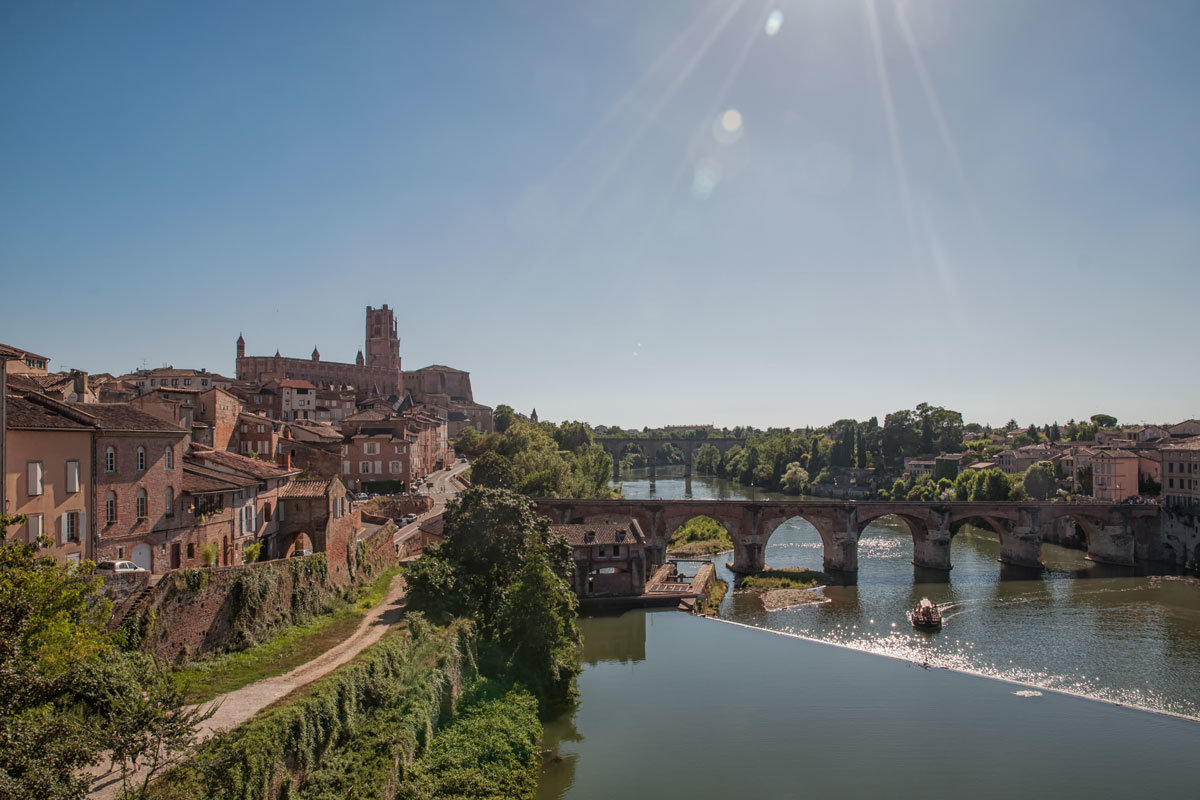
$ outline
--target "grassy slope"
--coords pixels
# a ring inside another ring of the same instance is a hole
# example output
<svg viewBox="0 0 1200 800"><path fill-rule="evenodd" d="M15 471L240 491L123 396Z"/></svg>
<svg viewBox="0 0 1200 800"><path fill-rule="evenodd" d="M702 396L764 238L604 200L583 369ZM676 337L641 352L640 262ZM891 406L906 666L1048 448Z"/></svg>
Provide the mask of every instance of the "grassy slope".
<svg viewBox="0 0 1200 800"><path fill-rule="evenodd" d="M363 587L355 604L320 616L302 625L289 627L270 640L246 650L192 663L176 673L176 679L190 702L202 702L262 679L283 674L307 662L351 636L358 627L367 610L381 602L398 570L393 568L385 571Z"/></svg>

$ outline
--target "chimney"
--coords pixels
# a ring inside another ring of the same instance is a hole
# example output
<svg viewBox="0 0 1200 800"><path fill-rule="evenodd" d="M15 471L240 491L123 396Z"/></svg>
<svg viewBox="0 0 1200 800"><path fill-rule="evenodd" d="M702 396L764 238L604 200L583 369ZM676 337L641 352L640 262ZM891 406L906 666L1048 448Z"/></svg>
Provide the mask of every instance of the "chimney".
<svg viewBox="0 0 1200 800"><path fill-rule="evenodd" d="M88 373L80 371L74 370L72 372L74 380L73 385L73 389L76 396L76 402L84 402L87 390L87 381Z"/></svg>
<svg viewBox="0 0 1200 800"><path fill-rule="evenodd" d="M280 453L277 457L277 462L282 469L291 470L291 453Z"/></svg>

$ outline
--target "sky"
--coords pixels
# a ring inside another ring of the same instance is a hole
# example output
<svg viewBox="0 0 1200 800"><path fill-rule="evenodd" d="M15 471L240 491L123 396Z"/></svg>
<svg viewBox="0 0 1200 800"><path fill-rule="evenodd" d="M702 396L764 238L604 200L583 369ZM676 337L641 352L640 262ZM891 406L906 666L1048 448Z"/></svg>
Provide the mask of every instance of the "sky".
<svg viewBox="0 0 1200 800"><path fill-rule="evenodd" d="M1106 412L1131 423L1200 417L1200 149L1200 3L1034 0L596 0L592 2L10 2L0 3L0 262L0 341L51 357L51 367L119 373L166 363L233 374L236 336L245 335L247 352L352 361L362 343L366 305L396 307L405 369L440 363L471 371L476 399L552 418L631 427L702 423L794 427L879 415L925 402L960 410L969 421L1040 423Z"/></svg>

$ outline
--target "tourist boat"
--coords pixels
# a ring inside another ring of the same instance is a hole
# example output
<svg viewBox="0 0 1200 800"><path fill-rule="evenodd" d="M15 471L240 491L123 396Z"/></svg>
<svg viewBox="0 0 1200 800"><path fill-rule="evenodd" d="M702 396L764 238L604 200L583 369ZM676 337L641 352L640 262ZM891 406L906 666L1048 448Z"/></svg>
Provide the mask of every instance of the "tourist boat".
<svg viewBox="0 0 1200 800"><path fill-rule="evenodd" d="M911 623L916 628L936 630L942 628L942 617L937 605L932 603L928 598L923 598L914 607L911 613Z"/></svg>

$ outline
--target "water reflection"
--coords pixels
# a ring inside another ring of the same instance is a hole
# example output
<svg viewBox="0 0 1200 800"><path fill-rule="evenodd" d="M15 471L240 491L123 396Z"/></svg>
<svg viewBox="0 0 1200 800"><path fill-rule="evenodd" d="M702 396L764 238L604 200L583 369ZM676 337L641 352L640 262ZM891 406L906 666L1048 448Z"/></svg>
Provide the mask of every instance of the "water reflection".
<svg viewBox="0 0 1200 800"><path fill-rule="evenodd" d="M586 666L604 662L615 662L622 663L643 661L646 656L645 648L646 632L646 616L641 614L610 613L589 615L588 636L584 637L582 660Z"/></svg>

